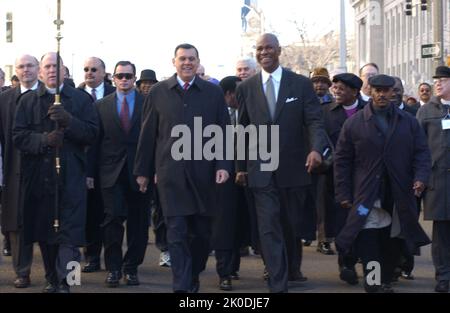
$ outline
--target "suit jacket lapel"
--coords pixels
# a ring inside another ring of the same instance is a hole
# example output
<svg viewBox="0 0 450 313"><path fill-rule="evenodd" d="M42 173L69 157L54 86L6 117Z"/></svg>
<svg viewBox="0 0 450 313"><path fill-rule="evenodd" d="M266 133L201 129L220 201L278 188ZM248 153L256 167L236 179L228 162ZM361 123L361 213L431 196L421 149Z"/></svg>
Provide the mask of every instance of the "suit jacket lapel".
<svg viewBox="0 0 450 313"><path fill-rule="evenodd" d="M135 101L134 108L130 124L130 132L133 127L135 123L139 121L140 112L142 107L142 98L138 92L136 90L135 93Z"/></svg>
<svg viewBox="0 0 450 313"><path fill-rule="evenodd" d="M277 101L276 109L275 113L274 120L273 122L277 121L278 118L285 104L285 102L289 94L289 88L290 82L287 77L287 74L285 70L283 70L282 78L281 78Z"/></svg>
<svg viewBox="0 0 450 313"><path fill-rule="evenodd" d="M123 131L121 123L117 109L117 94L115 94L115 95L111 100L109 104L109 110L112 115L112 117L114 121L121 130Z"/></svg>

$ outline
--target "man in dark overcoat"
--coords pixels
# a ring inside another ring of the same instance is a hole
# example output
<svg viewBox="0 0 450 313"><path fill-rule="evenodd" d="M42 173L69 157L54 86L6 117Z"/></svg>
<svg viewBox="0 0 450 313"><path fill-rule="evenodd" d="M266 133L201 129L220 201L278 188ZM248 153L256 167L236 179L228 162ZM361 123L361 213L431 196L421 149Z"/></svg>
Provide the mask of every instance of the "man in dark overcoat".
<svg viewBox="0 0 450 313"><path fill-rule="evenodd" d="M432 254L433 262L435 267L437 284L435 288L436 292L449 292L450 270L450 197L449 193L450 173L450 156L449 152L450 144L450 128L448 124L450 116L450 68L445 66L438 66L434 76L434 85L435 97L432 97L430 101L420 108L417 114L417 118L424 129L426 134L431 152L432 162L432 171L428 188L424 196L423 202L424 212L424 220L433 220L432 247Z"/></svg>
<svg viewBox="0 0 450 313"><path fill-rule="evenodd" d="M246 182L254 194L262 253L269 276L268 283L271 292L287 292L288 280L305 280L300 271L302 251L301 232L302 217L306 215L306 188L311 185L310 171L322 162L321 155L327 145L320 104L309 79L282 68L279 61L281 50L277 37L272 34L264 34L258 40L256 46L256 58L262 68L261 72L245 80L238 86L236 95L239 103L239 124L245 127L254 125L270 139L273 131L279 128L279 136L275 138L273 144L279 143L279 151L273 148L272 157L278 157L278 164L270 164L275 160L263 161L259 156L255 159L237 160L237 182ZM245 152L250 152L250 146L261 150L264 145L259 142L251 142L245 140ZM271 151L272 140L266 146ZM311 148L306 143L308 135Z"/></svg>
<svg viewBox="0 0 450 313"><path fill-rule="evenodd" d="M3 172L2 213L1 224L2 232L8 232L11 243L11 251L16 278L13 285L17 288L25 288L29 286L30 282L30 274L33 256L33 244L25 244L23 233L23 207L20 200L21 189L20 188L20 153L14 146L12 140L12 129L15 113L19 98L25 93L31 90L36 90L39 85L38 77L39 63L37 59L30 55L22 55L15 60L16 74L20 82L19 87L9 89L0 95L0 139L2 147L3 165Z"/></svg>
<svg viewBox="0 0 450 313"><path fill-rule="evenodd" d="M219 87L201 79L195 74L200 62L198 51L193 45L183 44L176 47L173 62L177 73L167 80L160 82L153 86L145 100L143 110L143 123L136 156L135 173L142 192L146 192L149 179L155 179L167 228L167 237L173 275L173 292L199 292L199 275L205 268L209 252L211 229L211 218L215 213L216 190L215 185L227 182L232 166L232 161L228 161L222 156L209 160L203 156L203 146L213 138L204 138L202 135L204 127L216 125L225 135L225 127L230 121L223 93ZM221 149L220 141L216 141L216 149Z"/></svg>
<svg viewBox="0 0 450 313"><path fill-rule="evenodd" d="M366 104L359 95L363 82L359 77L351 73L344 73L333 76L335 102L327 105L323 106L325 129L332 145L334 151L340 132L345 121L363 108ZM331 229L329 231L333 233L338 234L345 223L348 213L348 209L341 208L335 199L334 192L333 165L325 169L318 177L318 192L317 207L323 206L320 210L326 213L327 223ZM355 266L357 259L351 251L345 254L338 252L338 261L340 274L340 278L350 284L357 284L357 276Z"/></svg>
<svg viewBox="0 0 450 313"><path fill-rule="evenodd" d="M408 113L402 111L391 102L395 80L388 75L378 75L370 78L372 100L360 111L345 122L340 134L335 153L334 167L336 200L349 211L346 223L336 239L337 246L344 254L354 247L362 261L365 278L369 272L368 264L372 261L377 261L382 272L374 282L365 279L364 286L367 292L381 291L392 292L390 284L392 277L398 249L391 238L402 237L411 251L430 242L418 221L415 197L423 192L431 170L430 154L426 141L425 134L415 118Z"/></svg>
<svg viewBox="0 0 450 313"><path fill-rule="evenodd" d="M85 147L95 142L98 131L97 115L88 95L69 86L62 84L60 91L62 105L54 105L57 82L57 71L60 70L60 78L65 74L62 59L57 70L57 53L50 52L44 55L40 62L39 76L44 84L37 90L23 95L19 101L13 128L13 143L21 152L21 178L24 200L24 234L26 243L39 242L44 262L47 284L43 292L69 292L69 287L66 277L72 268L69 263L73 261L80 262L79 247L85 244L86 189L84 188L86 180L86 162ZM56 147L59 151L61 166L60 174L56 175L55 154ZM54 219L59 219L59 227L55 232ZM57 191L59 201L55 209L55 196Z"/></svg>

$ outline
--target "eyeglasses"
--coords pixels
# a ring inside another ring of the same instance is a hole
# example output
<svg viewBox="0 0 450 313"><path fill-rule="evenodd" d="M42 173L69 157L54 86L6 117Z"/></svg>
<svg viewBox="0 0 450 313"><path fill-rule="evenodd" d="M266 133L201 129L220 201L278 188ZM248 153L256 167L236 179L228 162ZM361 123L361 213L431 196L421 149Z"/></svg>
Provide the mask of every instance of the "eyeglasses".
<svg viewBox="0 0 450 313"><path fill-rule="evenodd" d="M442 78L437 78L433 80L434 84L439 83L444 83L450 80L450 78L448 77L440 77Z"/></svg>
<svg viewBox="0 0 450 313"><path fill-rule="evenodd" d="M97 68L91 68L85 67L84 70L84 72L88 72L89 70L94 73L97 71Z"/></svg>
<svg viewBox="0 0 450 313"><path fill-rule="evenodd" d="M114 75L114 77L120 80L122 80L124 78L128 80L132 79L134 76L134 74L130 73L118 73Z"/></svg>

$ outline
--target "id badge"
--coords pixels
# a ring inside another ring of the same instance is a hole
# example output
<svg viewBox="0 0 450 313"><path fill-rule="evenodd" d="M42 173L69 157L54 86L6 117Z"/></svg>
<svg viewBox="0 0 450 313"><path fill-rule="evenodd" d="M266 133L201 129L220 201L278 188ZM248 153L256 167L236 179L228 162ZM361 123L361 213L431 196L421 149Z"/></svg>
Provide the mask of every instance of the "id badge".
<svg viewBox="0 0 450 313"><path fill-rule="evenodd" d="M441 121L442 127L443 130L447 130L450 129L450 119L444 119Z"/></svg>

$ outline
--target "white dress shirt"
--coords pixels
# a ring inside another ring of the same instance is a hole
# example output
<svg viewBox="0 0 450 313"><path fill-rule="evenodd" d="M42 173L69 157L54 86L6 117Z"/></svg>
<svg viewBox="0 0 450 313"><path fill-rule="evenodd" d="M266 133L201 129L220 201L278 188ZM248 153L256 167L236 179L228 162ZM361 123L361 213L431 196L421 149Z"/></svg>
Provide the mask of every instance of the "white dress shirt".
<svg viewBox="0 0 450 313"><path fill-rule="evenodd" d="M104 82L103 81L100 85L95 88L96 100L99 100L103 98L104 96L104 90L105 90L104 86ZM91 96L92 92L92 89L95 89L88 86L87 84L85 87L86 92L90 94Z"/></svg>
<svg viewBox="0 0 450 313"><path fill-rule="evenodd" d="M28 91L29 90L36 90L38 87L38 81L36 81L36 82L31 88L27 88L22 85L20 85L21 94L22 94Z"/></svg>
<svg viewBox="0 0 450 313"><path fill-rule="evenodd" d="M278 97L280 86L282 75L282 68L280 65L275 71L271 73L267 73L264 69L261 69L262 81L264 93L266 92L267 81L271 75L274 87L275 95L275 99L278 100Z"/></svg>

